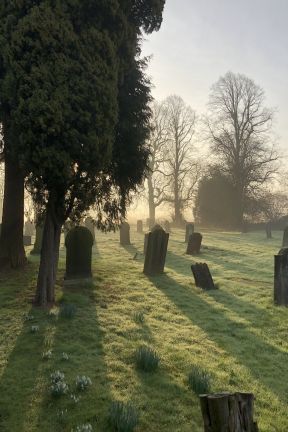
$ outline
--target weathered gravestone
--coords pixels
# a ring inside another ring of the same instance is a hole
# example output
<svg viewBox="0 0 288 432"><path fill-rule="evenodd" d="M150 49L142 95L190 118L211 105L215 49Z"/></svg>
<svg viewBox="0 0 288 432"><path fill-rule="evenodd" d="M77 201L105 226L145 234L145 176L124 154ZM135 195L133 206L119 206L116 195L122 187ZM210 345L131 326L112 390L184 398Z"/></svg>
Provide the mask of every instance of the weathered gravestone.
<svg viewBox="0 0 288 432"><path fill-rule="evenodd" d="M274 300L275 304L288 306L288 247L281 249L277 255L275 255L274 262Z"/></svg>
<svg viewBox="0 0 288 432"><path fill-rule="evenodd" d="M143 232L143 224L142 220L138 220L137 223L137 233L138 233L142 234Z"/></svg>
<svg viewBox="0 0 288 432"><path fill-rule="evenodd" d="M283 234L283 236L282 247L288 247L288 226L284 229Z"/></svg>
<svg viewBox="0 0 288 432"><path fill-rule="evenodd" d="M120 245L124 246L126 245L130 245L130 226L127 222L123 222L120 227Z"/></svg>
<svg viewBox="0 0 288 432"><path fill-rule="evenodd" d="M166 257L169 237L169 233L166 233L162 227L156 224L151 231L145 236L146 240L146 249L143 273L150 276L163 273L164 271Z"/></svg>
<svg viewBox="0 0 288 432"><path fill-rule="evenodd" d="M93 244L95 241L95 226L94 221L92 217L88 216L85 220L85 227L91 232L93 239Z"/></svg>
<svg viewBox="0 0 288 432"><path fill-rule="evenodd" d="M35 242L32 250L30 253L30 254L35 255L42 253L41 252L43 236L43 228L44 230L43 224L40 224L36 225L36 233Z"/></svg>
<svg viewBox="0 0 288 432"><path fill-rule="evenodd" d="M91 267L92 261L92 248L94 241L91 231L85 227L77 226L69 231L67 235L65 240L66 252L66 269L65 280L67 281L83 279L84 280L91 279L92 275L92 271Z"/></svg>
<svg viewBox="0 0 288 432"><path fill-rule="evenodd" d="M266 231L266 235L267 239L271 239L272 237L272 223L270 220L266 225L265 229Z"/></svg>
<svg viewBox="0 0 288 432"><path fill-rule="evenodd" d="M197 263L190 266L194 277L196 287L202 288L204 290L212 290L216 289L215 285L208 266L206 263Z"/></svg>
<svg viewBox="0 0 288 432"><path fill-rule="evenodd" d="M259 432L257 424L254 420L254 395L251 393L240 393L225 393L200 395L200 400L201 408L204 424L204 432Z"/></svg>
<svg viewBox="0 0 288 432"><path fill-rule="evenodd" d="M32 242L31 241L31 236L25 235L23 237L23 245L26 246L31 246Z"/></svg>
<svg viewBox="0 0 288 432"><path fill-rule="evenodd" d="M34 236L34 230L35 232L34 225L30 220L28 220L25 222L24 231L24 235L26 236L30 236L30 238L33 234Z"/></svg>
<svg viewBox="0 0 288 432"><path fill-rule="evenodd" d="M194 232L194 224L192 223L187 223L186 226L185 239L185 243L188 243L190 235L192 235Z"/></svg>
<svg viewBox="0 0 288 432"><path fill-rule="evenodd" d="M187 247L186 254L190 255L199 254L200 252L202 241L202 235L199 233L193 233L193 234L189 236L189 239Z"/></svg>
<svg viewBox="0 0 288 432"><path fill-rule="evenodd" d="M167 220L165 220L164 224L164 228L167 233L171 233L171 226L169 221Z"/></svg>

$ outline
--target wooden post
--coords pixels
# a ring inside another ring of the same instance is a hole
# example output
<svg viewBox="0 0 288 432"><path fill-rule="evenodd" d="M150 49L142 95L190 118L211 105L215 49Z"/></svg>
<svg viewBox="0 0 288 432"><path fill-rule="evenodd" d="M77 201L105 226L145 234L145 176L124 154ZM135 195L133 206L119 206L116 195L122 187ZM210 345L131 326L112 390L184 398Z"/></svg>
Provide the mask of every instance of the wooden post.
<svg viewBox="0 0 288 432"><path fill-rule="evenodd" d="M190 266L195 280L195 283L196 287L202 288L204 290L211 290L216 289L215 285L208 266L206 263L197 263Z"/></svg>
<svg viewBox="0 0 288 432"><path fill-rule="evenodd" d="M280 305L288 306L288 248L286 247L279 251L278 255L275 255L274 268L274 300L275 304Z"/></svg>
<svg viewBox="0 0 288 432"><path fill-rule="evenodd" d="M254 395L251 393L236 393L232 394L228 393L218 393L220 394L200 395L200 400L201 408L204 424L204 432L259 432L257 424L253 419L253 413Z"/></svg>

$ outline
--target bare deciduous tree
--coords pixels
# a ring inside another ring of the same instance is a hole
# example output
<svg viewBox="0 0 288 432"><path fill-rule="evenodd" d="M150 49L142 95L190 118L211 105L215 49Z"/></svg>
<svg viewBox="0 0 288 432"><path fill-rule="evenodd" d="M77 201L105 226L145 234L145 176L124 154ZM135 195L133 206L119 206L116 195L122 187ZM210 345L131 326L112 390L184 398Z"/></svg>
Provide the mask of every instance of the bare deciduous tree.
<svg viewBox="0 0 288 432"><path fill-rule="evenodd" d="M233 182L238 199L237 220L238 225L242 227L245 208L245 198L251 194L255 194L259 188L270 180L277 170L278 155L273 144L271 144L271 130L274 111L264 106L264 91L250 79L243 75L229 72L212 86L209 103L209 113L206 119L209 135L212 145L212 150L221 164L223 171L230 176Z"/></svg>

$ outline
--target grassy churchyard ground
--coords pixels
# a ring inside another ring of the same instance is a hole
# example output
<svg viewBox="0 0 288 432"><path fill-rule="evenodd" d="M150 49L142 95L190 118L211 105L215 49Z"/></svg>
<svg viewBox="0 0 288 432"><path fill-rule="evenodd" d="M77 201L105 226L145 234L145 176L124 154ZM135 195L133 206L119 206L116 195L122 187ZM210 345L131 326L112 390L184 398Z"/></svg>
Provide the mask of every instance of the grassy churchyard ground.
<svg viewBox="0 0 288 432"><path fill-rule="evenodd" d="M38 257L29 257L30 263L24 271L0 275L0 432L52 432L78 430L77 426L90 423L96 432L110 431L111 403L115 401L131 402L139 414L138 432L202 432L203 428L198 397L188 384L188 376L195 365L210 375L210 392L231 391L246 391L255 393L256 417L261 432L288 432L288 309L273 306L273 271L274 255L280 249L282 233L273 233L273 240L266 240L265 232L242 234L238 233L203 231L203 246L201 257L185 256L184 231L174 230L170 237L164 276L149 278L143 274L143 235L138 234L132 225L131 230L132 245L124 248L119 245L119 233L106 235L96 231L96 244L93 248L94 285L63 287L65 252L62 245L57 286L57 305L49 312L32 308L29 302L33 297L38 263ZM195 260L208 263L219 290L205 293L195 287L190 266ZM142 344L153 348L161 359L158 369L153 372L143 372L135 367L135 352ZM57 397L51 394L51 374L57 370L65 374L66 394ZM75 378L83 375L90 378L92 382L84 392L76 389ZM74 306L70 307L71 317L58 315L60 306L67 303Z"/></svg>

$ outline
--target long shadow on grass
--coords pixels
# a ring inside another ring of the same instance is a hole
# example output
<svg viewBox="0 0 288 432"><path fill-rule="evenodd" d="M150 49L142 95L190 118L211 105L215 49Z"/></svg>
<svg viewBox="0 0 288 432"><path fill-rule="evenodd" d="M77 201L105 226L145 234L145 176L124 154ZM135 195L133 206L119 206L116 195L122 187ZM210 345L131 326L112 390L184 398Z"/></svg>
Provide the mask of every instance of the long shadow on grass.
<svg viewBox="0 0 288 432"><path fill-rule="evenodd" d="M288 376L288 354L277 349L250 332L243 323L235 322L224 315L223 311L218 310L205 301L202 295L198 294L190 288L180 284L166 274L158 277L150 278L151 282L190 319L192 323L203 329L216 344L236 358L238 362L248 368L254 377L268 387L278 396L283 397L286 401L287 395L287 390L283 384L283 376Z"/></svg>

